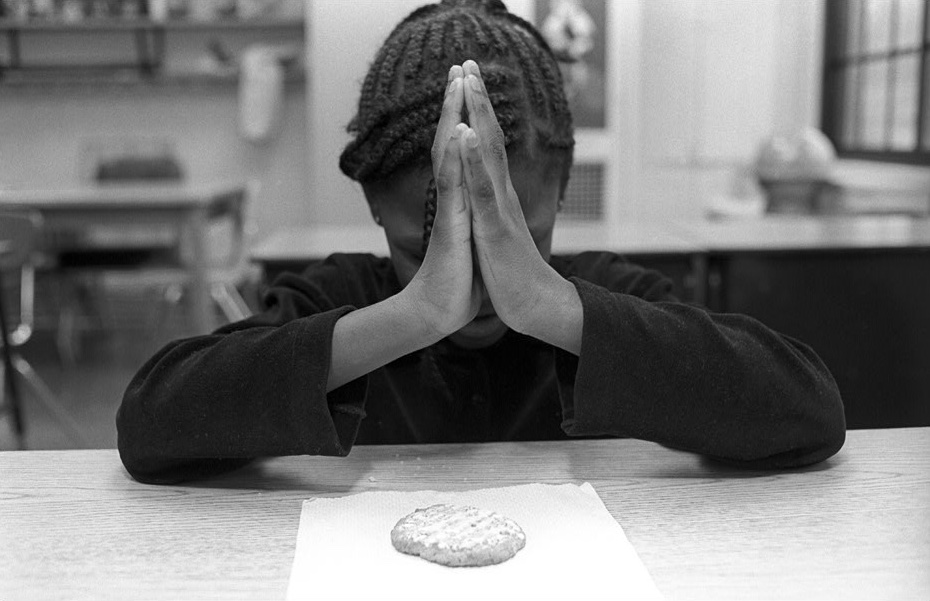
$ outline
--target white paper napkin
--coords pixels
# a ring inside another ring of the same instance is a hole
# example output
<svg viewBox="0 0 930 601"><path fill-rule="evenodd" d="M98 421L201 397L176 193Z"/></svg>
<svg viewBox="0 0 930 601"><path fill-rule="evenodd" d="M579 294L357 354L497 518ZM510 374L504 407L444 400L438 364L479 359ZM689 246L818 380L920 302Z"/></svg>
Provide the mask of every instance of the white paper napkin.
<svg viewBox="0 0 930 601"><path fill-rule="evenodd" d="M339 498L306 499L303 505L287 595L287 600L312 599L662 599L660 594L619 524L611 516L594 489L587 483L579 487L573 484L556 485L534 484L511 487L454 492L370 492ZM513 558L501 564L476 568L450 568L397 552L393 547L389 535L397 521L414 510L437 503L450 503L474 506L496 511L516 521L526 533L526 546Z"/></svg>

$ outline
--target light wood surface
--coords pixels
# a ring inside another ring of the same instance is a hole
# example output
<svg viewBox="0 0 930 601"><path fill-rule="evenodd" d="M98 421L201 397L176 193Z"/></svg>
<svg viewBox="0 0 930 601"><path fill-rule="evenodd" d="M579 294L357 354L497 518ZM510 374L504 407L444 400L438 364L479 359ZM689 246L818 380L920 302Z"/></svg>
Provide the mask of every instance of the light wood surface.
<svg viewBox="0 0 930 601"><path fill-rule="evenodd" d="M596 223L557 221L553 237L553 253L575 253L587 250L602 250L625 254L676 254L697 256L720 252L758 252L891 249L900 248L930 248L930 220L899 216L783 216L773 215L760 218L688 222L673 220L666 222L625 222L615 226ZM283 228L272 233L253 247L250 257L258 263L300 261L324 258L333 252L368 253L387 257L388 249L382 230L373 224L355 226L312 225Z"/></svg>
<svg viewBox="0 0 930 601"><path fill-rule="evenodd" d="M711 221L705 220L695 223L673 222L668 225L669 229L707 252L763 252L800 251L873 250L908 248L930 248L930 219L890 215L828 216L771 215L761 218Z"/></svg>
<svg viewBox="0 0 930 601"><path fill-rule="evenodd" d="M243 193L245 186L244 182L232 180L185 181L178 182L124 183L86 184L67 187L14 187L0 190L0 207L24 209L51 210L63 210L74 208L85 210L118 210L128 207L136 210L156 208L203 207L214 205L229 196Z"/></svg>
<svg viewBox="0 0 930 601"><path fill-rule="evenodd" d="M380 227L373 224L357 226L298 226L278 229L254 246L251 252L252 260L260 263L292 261L298 262L323 258L335 252L358 253L369 253L379 256L388 256L388 248L383 231ZM575 253L588 250L609 250L623 254L670 253L686 254L700 252L700 248L680 235L656 224L628 223L613 228L607 225L564 221L557 222L553 234L552 250L556 253Z"/></svg>
<svg viewBox="0 0 930 601"><path fill-rule="evenodd" d="M24 599L283 599L287 585L302 501L310 497L343 495L372 490L456 490L530 483L590 482L626 532L662 592L670 599L929 599L930 590L930 428L849 432L845 447L836 457L808 469L773 472L741 471L642 441L619 440L453 445L356 447L348 458L296 457L266 460L229 475L186 486L147 486L131 481L114 451L0 452L0 590L5 601Z"/></svg>

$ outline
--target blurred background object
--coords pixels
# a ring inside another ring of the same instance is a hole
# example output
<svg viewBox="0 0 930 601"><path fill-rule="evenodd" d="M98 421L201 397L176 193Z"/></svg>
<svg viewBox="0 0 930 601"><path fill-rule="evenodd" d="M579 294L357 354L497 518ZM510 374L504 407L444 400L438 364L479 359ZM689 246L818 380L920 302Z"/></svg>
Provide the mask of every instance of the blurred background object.
<svg viewBox="0 0 930 601"><path fill-rule="evenodd" d="M793 135L774 135L761 144L756 156L755 169L757 177L767 196L767 210L772 213L821 213L835 195L835 187L830 180L836 164L836 152L830 140L816 128L808 127Z"/></svg>
<svg viewBox="0 0 930 601"><path fill-rule="evenodd" d="M12 212L0 210L0 335L0 350L3 360L0 364L0 413L10 413L17 447L26 448L25 435L27 429L25 399L37 402L66 434L73 445L84 446L88 443L79 424L21 352L22 347L31 340L34 332L35 290L35 274L39 258L39 236L42 230L41 216L33 212Z"/></svg>

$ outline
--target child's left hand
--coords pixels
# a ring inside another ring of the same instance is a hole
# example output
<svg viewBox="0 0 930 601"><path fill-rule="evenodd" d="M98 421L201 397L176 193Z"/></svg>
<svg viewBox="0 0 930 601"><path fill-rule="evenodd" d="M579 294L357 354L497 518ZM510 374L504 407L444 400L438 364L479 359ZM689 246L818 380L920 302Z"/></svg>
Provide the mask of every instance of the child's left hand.
<svg viewBox="0 0 930 601"><path fill-rule="evenodd" d="M527 226L521 206L510 176L504 138L476 63L467 60L463 65L465 96L470 125L460 139L465 179L472 215L472 236L483 281L497 314L510 328L556 345L576 354L580 352L582 316L582 306L575 287L556 272L541 255Z"/></svg>

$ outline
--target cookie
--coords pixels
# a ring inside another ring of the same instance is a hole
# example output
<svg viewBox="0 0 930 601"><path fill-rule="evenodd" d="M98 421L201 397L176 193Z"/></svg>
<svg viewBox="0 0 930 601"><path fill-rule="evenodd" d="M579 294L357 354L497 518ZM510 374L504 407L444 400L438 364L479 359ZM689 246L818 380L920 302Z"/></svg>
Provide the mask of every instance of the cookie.
<svg viewBox="0 0 930 601"><path fill-rule="evenodd" d="M391 533L392 544L400 552L418 556L429 561L451 567L476 567L501 563L513 557L525 544L525 534L519 525L511 519L494 512L474 507L445 504L438 504L425 508L420 508L398 521Z"/></svg>

